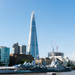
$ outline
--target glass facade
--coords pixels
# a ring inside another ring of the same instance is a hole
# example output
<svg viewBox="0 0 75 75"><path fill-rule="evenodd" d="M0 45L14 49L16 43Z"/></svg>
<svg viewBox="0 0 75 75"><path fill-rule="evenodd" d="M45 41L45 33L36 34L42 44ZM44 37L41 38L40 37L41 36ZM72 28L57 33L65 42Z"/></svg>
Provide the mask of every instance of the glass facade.
<svg viewBox="0 0 75 75"><path fill-rule="evenodd" d="M8 66L9 62L10 49L6 47L1 46L0 49L0 66L3 66L1 65L5 66L4 65L7 66Z"/></svg>
<svg viewBox="0 0 75 75"><path fill-rule="evenodd" d="M31 55L35 58L38 58L39 56L38 44L37 39L37 34L36 29L35 16L34 12L32 12L30 25L30 30L29 37L28 46L27 53Z"/></svg>

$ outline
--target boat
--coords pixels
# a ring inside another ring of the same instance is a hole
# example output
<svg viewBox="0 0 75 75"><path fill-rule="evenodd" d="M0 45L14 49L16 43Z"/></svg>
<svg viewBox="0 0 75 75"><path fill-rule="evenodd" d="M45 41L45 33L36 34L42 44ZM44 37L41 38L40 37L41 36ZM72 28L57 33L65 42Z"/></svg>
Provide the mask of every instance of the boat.
<svg viewBox="0 0 75 75"><path fill-rule="evenodd" d="M18 74L27 73L31 73L31 71L29 70L23 70L16 68L18 67L13 66L11 67L0 67L0 74Z"/></svg>
<svg viewBox="0 0 75 75"><path fill-rule="evenodd" d="M69 67L64 67L61 63L60 65L59 61L55 60L54 61L53 60L51 64L47 66L48 65L36 65L35 63L35 65L28 63L30 64L21 64L9 67L0 67L0 74L16 74L29 73L40 73L53 72L65 72L73 70Z"/></svg>
<svg viewBox="0 0 75 75"><path fill-rule="evenodd" d="M56 68L51 68L43 67L45 68L41 67L35 67L28 69L21 69L10 67L1 67L0 70L0 74L16 74L29 73L40 73L53 72L62 72L67 71L65 72L70 71L69 68L64 70L59 70Z"/></svg>

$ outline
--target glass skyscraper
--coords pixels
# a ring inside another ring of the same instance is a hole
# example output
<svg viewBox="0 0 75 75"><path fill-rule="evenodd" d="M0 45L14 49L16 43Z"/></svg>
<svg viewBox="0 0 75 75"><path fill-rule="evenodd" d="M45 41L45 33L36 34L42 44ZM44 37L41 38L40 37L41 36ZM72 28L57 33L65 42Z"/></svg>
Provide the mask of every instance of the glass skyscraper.
<svg viewBox="0 0 75 75"><path fill-rule="evenodd" d="M31 55L35 58L37 59L39 56L38 44L37 39L36 26L35 20L35 16L34 12L32 12L30 25L30 30L28 43L27 53Z"/></svg>
<svg viewBox="0 0 75 75"><path fill-rule="evenodd" d="M0 66L8 66L9 62L10 52L10 48L2 46L0 46Z"/></svg>

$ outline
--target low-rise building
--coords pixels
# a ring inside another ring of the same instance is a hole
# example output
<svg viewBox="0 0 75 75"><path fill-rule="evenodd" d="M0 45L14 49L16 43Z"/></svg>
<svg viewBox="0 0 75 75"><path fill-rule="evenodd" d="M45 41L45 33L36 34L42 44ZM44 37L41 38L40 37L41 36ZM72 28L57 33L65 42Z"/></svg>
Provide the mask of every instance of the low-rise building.
<svg viewBox="0 0 75 75"><path fill-rule="evenodd" d="M64 57L64 53L60 52L49 52L48 55L48 57L57 56L57 57L61 56Z"/></svg>
<svg viewBox="0 0 75 75"><path fill-rule="evenodd" d="M10 54L10 62L9 66L20 64L23 64L25 62L32 62L33 59L34 61L34 59L31 55L19 54Z"/></svg>

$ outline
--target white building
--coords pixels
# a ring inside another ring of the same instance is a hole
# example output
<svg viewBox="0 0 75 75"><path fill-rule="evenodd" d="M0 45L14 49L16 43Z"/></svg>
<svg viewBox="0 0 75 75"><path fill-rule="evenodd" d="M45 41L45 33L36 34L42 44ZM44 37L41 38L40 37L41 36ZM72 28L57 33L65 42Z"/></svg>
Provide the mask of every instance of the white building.
<svg viewBox="0 0 75 75"><path fill-rule="evenodd" d="M2 46L0 46L0 66L8 66L9 62L10 50L10 48Z"/></svg>

